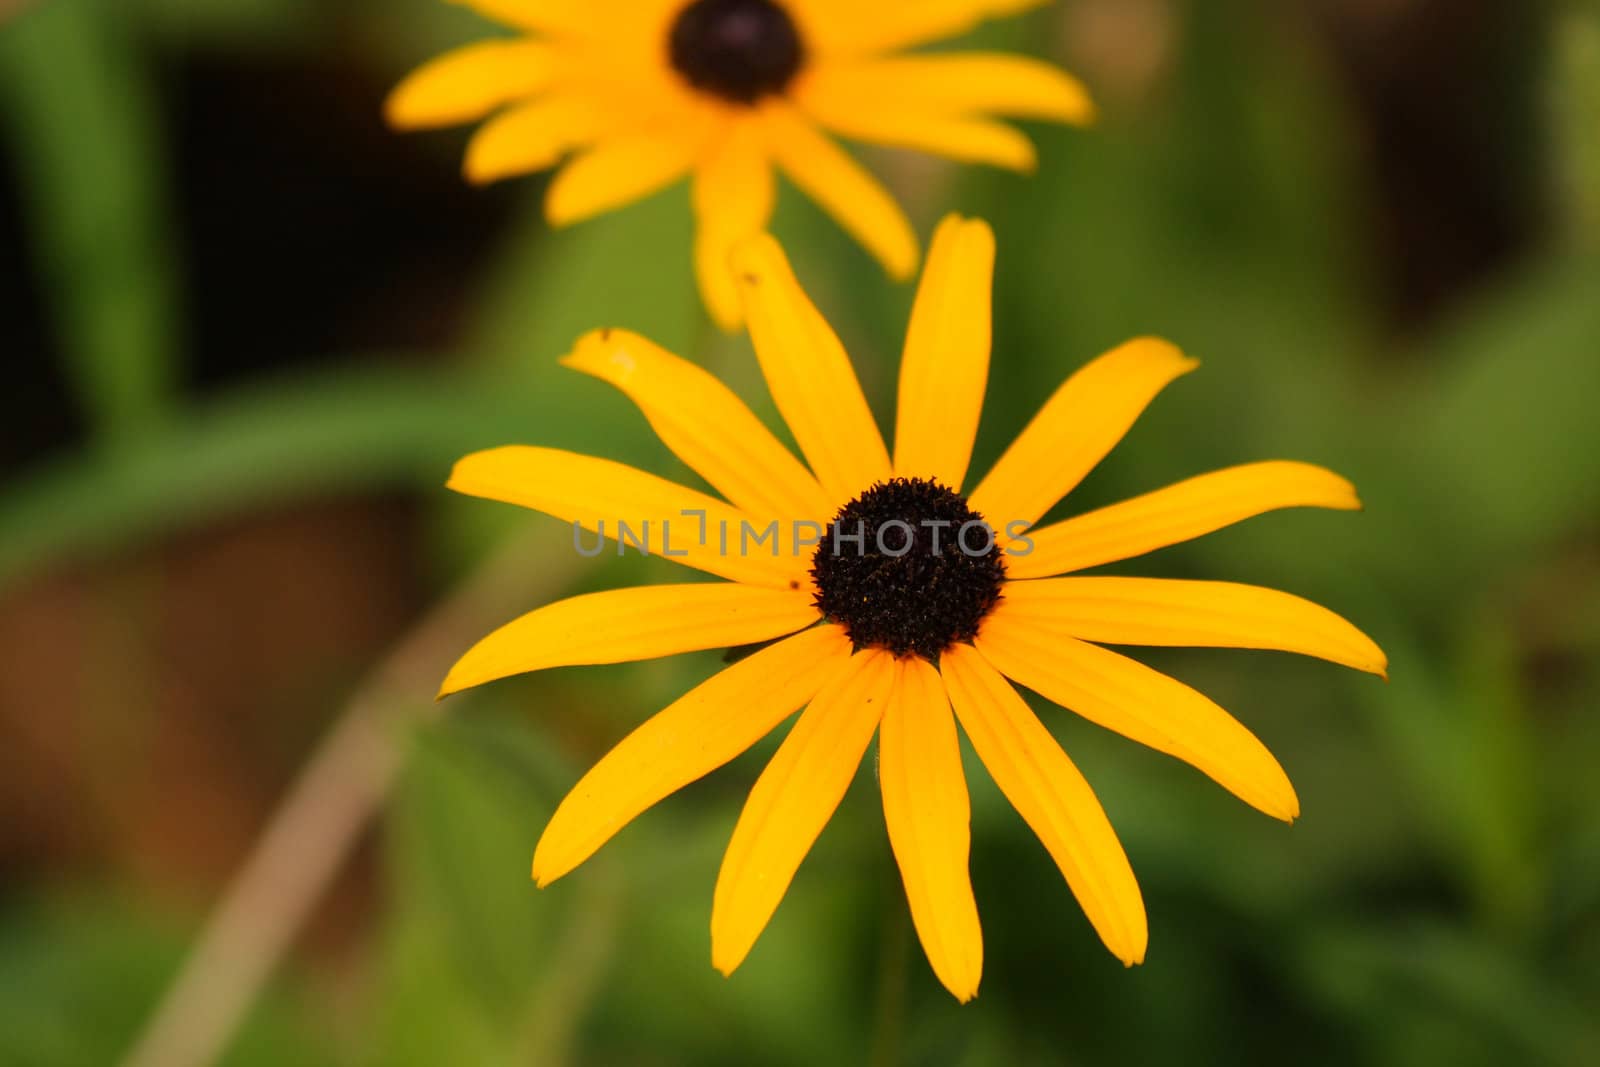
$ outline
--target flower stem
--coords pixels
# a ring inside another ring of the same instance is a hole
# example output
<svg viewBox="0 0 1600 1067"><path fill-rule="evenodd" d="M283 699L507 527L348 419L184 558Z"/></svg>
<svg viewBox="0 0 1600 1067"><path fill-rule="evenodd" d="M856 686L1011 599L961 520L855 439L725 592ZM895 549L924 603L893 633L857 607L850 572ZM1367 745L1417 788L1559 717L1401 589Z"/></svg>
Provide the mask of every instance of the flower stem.
<svg viewBox="0 0 1600 1067"><path fill-rule="evenodd" d="M880 927L879 969L875 1005L870 1064L874 1067L896 1067L902 1060L908 993L910 946L910 924L908 908L900 888L899 874L891 858L883 894L883 917Z"/></svg>
<svg viewBox="0 0 1600 1067"><path fill-rule="evenodd" d="M453 593L400 640L355 693L280 805L202 932L198 942L124 1062L122 1067L203 1067L216 1061L376 812L382 806L402 767L405 736L411 728L437 717L446 706L430 699L451 663L472 641L528 604L554 594L566 581L566 571L548 565L560 553L567 530L540 525L514 537L490 556Z"/></svg>

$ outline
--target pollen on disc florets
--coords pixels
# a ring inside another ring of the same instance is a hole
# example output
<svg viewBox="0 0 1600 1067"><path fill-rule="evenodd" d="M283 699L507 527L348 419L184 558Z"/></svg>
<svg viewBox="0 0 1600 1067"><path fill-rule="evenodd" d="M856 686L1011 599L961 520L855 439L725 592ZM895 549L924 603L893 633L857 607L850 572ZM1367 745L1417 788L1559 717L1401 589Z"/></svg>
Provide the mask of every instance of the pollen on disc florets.
<svg viewBox="0 0 1600 1067"><path fill-rule="evenodd" d="M781 93L800 70L804 56L803 44L793 18L777 0L693 0L679 14L671 30L669 46L672 66L694 87L732 102L749 105L768 95Z"/></svg>
<svg viewBox="0 0 1600 1067"><path fill-rule="evenodd" d="M877 484L845 506L830 523L815 553L811 572L817 586L816 604L823 615L846 628L856 648L883 648L899 656L915 654L932 661L954 644L973 640L983 619L999 601L1006 568L992 530L958 493L929 480L897 478Z"/></svg>

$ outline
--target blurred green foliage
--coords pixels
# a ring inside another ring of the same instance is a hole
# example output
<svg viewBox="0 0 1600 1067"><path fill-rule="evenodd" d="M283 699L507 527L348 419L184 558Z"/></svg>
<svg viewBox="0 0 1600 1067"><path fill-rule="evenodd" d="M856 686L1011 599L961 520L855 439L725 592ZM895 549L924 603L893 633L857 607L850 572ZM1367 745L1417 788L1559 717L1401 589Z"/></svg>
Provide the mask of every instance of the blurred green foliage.
<svg viewBox="0 0 1600 1067"><path fill-rule="evenodd" d="M150 59L138 51L122 9L105 1L75 0L41 5L0 34L0 85L16 158L23 172L28 214L34 225L38 268L55 303L55 317L81 404L106 436L118 444L151 431L174 405L179 344L163 139L153 111Z"/></svg>
<svg viewBox="0 0 1600 1067"><path fill-rule="evenodd" d="M1549 233L1431 330L1393 341L1349 103L1305 27L1240 0L1178 5L1176 66L1155 92L1106 102L1107 119L1093 132L1039 130L1039 177L964 173L929 196L922 227L947 206L993 220L999 236L995 358L977 465L992 460L1065 373L1127 336L1159 332L1203 359L1203 372L1176 385L1066 507L1075 512L1221 465L1283 456L1330 464L1359 484L1365 515L1278 514L1121 569L1256 582L1306 594L1358 620L1392 655L1392 684L1266 654L1162 652L1147 657L1227 704L1271 745L1297 780L1306 815L1292 830L1260 819L1181 766L1041 708L1104 799L1144 885L1153 928L1149 962L1126 973L1100 948L1048 860L972 759L975 881L988 945L984 995L960 1009L937 987L908 935L869 770L864 772L750 960L731 982L710 970L707 920L720 851L768 745L646 815L590 864L541 894L526 878L534 840L561 793L610 742L714 668L714 656L510 681L417 737L383 832L382 890L360 996L334 1010L315 961L294 965L233 1044L228 1064L1104 1063L1577 1064L1600 1062L1600 783L1600 569L1593 566L1600 514L1600 108L1600 17L1591 4L1548 5L1540 115ZM681 189L567 233L544 231L535 180L482 285L449 365L364 354L196 401L182 390L181 294L161 126L148 87L164 49L365 49L347 57L391 77L477 25L443 4L47 0L0 26L0 104L72 387L92 431L81 449L39 462L0 493L0 584L91 554L112 554L221 516L320 494L407 488L433 512L438 574L460 573L500 534L531 520L438 490L453 458L511 440L585 449L686 478L624 401L554 363L584 329L626 325L711 363L766 413L746 341L708 333L689 278L687 197ZM110 1062L160 993L189 931L107 885L14 894L0 926L0 1062L46 1066ZM801 275L851 346L880 417L888 418L909 291L893 286L812 207L787 194L777 224ZM996 42L1054 41L1046 14L986 33ZM617 585L642 568L637 562L584 571L584 585Z"/></svg>

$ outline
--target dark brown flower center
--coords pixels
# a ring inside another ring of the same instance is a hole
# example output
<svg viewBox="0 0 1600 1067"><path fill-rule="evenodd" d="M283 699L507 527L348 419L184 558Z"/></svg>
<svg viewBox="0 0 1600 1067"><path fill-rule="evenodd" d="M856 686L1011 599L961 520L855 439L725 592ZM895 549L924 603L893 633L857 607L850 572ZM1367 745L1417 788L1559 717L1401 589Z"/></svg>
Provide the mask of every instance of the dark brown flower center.
<svg viewBox="0 0 1600 1067"><path fill-rule="evenodd" d="M897 478L878 484L842 508L828 528L816 550L811 571L817 586L816 605L827 618L846 627L856 648L880 647L900 656L915 654L935 662L946 648L976 637L980 623L999 601L1006 568L993 531L961 495L937 483L920 479Z"/></svg>
<svg viewBox="0 0 1600 1067"><path fill-rule="evenodd" d="M670 34L670 56L673 67L696 88L732 102L749 105L765 96L782 92L802 67L804 49L795 23L783 6L774 0L694 0L681 11Z"/></svg>

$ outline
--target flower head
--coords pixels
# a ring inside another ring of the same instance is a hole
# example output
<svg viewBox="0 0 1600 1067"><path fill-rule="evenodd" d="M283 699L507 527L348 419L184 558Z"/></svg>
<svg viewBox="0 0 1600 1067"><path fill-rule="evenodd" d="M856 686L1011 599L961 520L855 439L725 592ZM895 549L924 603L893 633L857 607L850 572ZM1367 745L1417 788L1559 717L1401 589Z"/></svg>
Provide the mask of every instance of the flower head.
<svg viewBox="0 0 1600 1067"><path fill-rule="evenodd" d="M986 53L895 54L964 31L984 18L1034 7L1040 0L885 0L865 5L848 0L457 0L525 35L470 45L423 65L395 90L386 107L391 124L406 129L488 120L471 141L464 167L469 180L487 182L562 165L548 191L547 216L556 226L594 217L689 176L697 225L695 267L708 308L723 327L737 326L741 307L727 260L734 246L764 230L773 212L776 169L826 209L900 280L915 270L918 242L902 211L883 186L827 135L924 151L957 159L1029 171L1036 160L1029 140L993 115L1086 123L1093 109L1080 83L1048 64L1014 55Z"/></svg>
<svg viewBox="0 0 1600 1067"><path fill-rule="evenodd" d="M462 493L521 504L602 533L623 521L653 537L657 552L726 580L588 594L546 606L507 625L471 649L445 680L446 693L524 671L774 642L707 680L635 730L586 774L559 807L537 846L532 873L541 885L570 872L630 820L667 795L723 765L804 708L750 795L723 861L712 910L713 964L730 973L751 949L877 736L883 809L916 929L938 979L962 1001L977 994L983 955L978 915L968 875L969 801L957 736L958 721L988 772L1048 849L1105 945L1129 966L1144 958L1148 931L1140 891L1115 833L1086 781L1013 686L1014 682L1105 727L1191 764L1259 810L1290 821L1299 801L1281 766L1250 731L1200 693L1102 645L1245 647L1294 651L1382 675L1386 657L1371 640L1335 613L1283 592L1231 583L1077 576L1073 573L1190 539L1269 510L1292 507L1359 508L1353 487L1338 475L1304 463L1264 462L1222 470L1037 529L1032 527L1112 449L1158 392L1197 365L1162 340L1138 339L1091 362L1065 382L984 478L965 489L988 371L993 237L985 223L952 217L940 225L913 310L903 358L893 453L882 439L841 343L798 286L776 241L760 237L735 252L740 295L767 385L806 459L802 465L734 394L705 371L628 332L604 330L583 338L566 362L625 391L672 450L722 495L719 499L610 461L535 447L501 448L462 459L448 484Z"/></svg>

